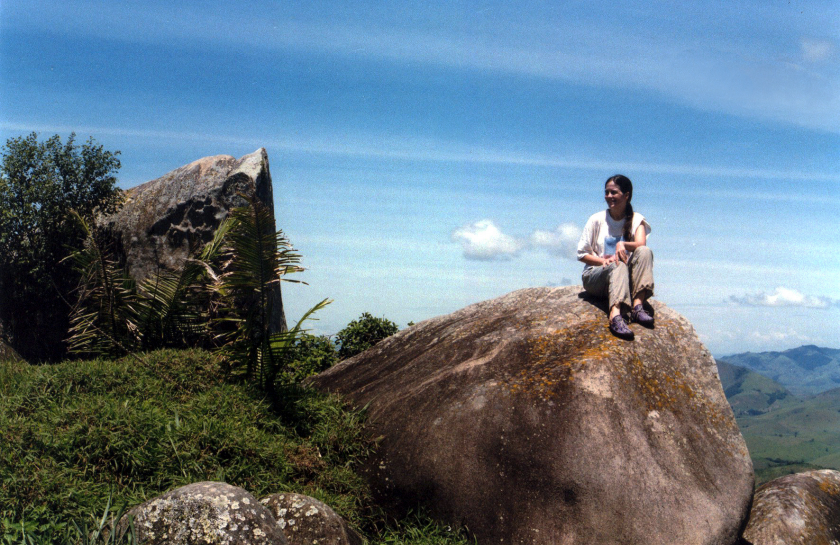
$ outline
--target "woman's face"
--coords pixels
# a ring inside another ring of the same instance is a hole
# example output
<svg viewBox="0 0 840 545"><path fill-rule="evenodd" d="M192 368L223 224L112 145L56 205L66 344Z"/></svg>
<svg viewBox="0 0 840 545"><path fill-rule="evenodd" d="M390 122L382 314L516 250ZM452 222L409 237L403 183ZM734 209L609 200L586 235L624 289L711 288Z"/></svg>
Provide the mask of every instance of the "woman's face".
<svg viewBox="0 0 840 545"><path fill-rule="evenodd" d="M613 182L608 182L605 187L605 200L608 205L610 211L622 216L629 198L629 195L622 192L618 186L618 185Z"/></svg>

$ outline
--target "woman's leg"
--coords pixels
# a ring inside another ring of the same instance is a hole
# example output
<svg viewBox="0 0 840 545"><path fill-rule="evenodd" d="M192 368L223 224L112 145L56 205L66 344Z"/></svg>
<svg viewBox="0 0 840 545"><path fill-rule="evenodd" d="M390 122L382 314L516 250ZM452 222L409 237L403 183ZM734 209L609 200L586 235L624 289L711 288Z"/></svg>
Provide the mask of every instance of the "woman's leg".
<svg viewBox="0 0 840 545"><path fill-rule="evenodd" d="M619 262L605 267L592 267L585 270L582 278L584 289L589 293L598 297L607 297L609 302L609 317L611 321L615 316L620 315L622 303L628 307L631 302L630 292L629 271L626 264Z"/></svg>
<svg viewBox="0 0 840 545"><path fill-rule="evenodd" d="M652 327L654 323L654 319L644 308L643 304L647 299L653 295L654 286L652 269L653 267L653 255L651 250L647 246L643 246L636 249L628 261L632 288L633 300L633 305L631 315L631 319L636 322L647 327Z"/></svg>
<svg viewBox="0 0 840 545"><path fill-rule="evenodd" d="M647 299L653 295L654 286L653 271L653 254L649 247L645 246L641 246L635 250L628 261L633 301L633 307L643 304Z"/></svg>

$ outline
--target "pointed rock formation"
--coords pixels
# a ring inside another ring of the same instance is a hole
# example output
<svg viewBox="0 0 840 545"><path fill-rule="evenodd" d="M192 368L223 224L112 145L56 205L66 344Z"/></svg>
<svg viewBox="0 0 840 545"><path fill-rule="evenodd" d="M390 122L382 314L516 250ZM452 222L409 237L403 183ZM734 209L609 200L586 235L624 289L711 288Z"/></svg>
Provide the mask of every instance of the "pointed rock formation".
<svg viewBox="0 0 840 545"><path fill-rule="evenodd" d="M99 221L99 226L114 243L115 250L133 278L140 282L155 275L158 270L178 270L190 255L191 248L210 241L218 227L232 209L247 204L242 194L255 196L274 213L272 183L266 150L262 148L238 159L228 155L206 157L179 168L161 177L125 191L125 204L118 212ZM286 329L279 284L275 290L272 321L275 332Z"/></svg>
<svg viewBox="0 0 840 545"><path fill-rule="evenodd" d="M663 544L728 545L737 541L748 514L754 483L751 459L720 385L715 362L685 318L655 301L656 328L650 330L634 325L636 341L622 341L609 334L604 304L583 298L580 287L524 289L408 328L315 377L316 387L343 394L360 407L367 405L371 432L382 437L378 451L368 463L367 474L381 500L399 510L422 504L443 522L466 525L480 543L589 545Z"/></svg>

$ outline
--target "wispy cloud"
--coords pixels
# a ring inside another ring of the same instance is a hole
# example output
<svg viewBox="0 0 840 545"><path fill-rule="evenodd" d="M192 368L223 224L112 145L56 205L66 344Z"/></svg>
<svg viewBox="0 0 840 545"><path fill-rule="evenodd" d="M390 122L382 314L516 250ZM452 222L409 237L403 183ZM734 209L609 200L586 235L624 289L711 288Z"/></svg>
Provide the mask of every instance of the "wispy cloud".
<svg viewBox="0 0 840 545"><path fill-rule="evenodd" d="M9 120L0 122L0 129L17 132L69 133L74 130L80 137L106 135L156 140L211 142L271 148L293 152L316 153L343 156L427 162L493 164L588 170L600 172L608 171L639 172L659 174L757 179L840 182L840 174L824 172L712 166L699 164L661 163L617 161L590 157L569 158L525 151L512 151L467 144L463 142L407 136L383 136L378 134L321 132L238 136L234 134L224 134L136 129L127 127L48 125ZM705 194L723 197L780 200L799 197L792 196L729 190L711 191L692 190L694 194Z"/></svg>
<svg viewBox="0 0 840 545"><path fill-rule="evenodd" d="M730 296L730 301L739 305L754 306L781 307L798 307L826 309L835 306L840 306L840 300L836 300L826 297L813 296L804 294L794 289L782 287L778 287L771 293L762 292L740 296Z"/></svg>
<svg viewBox="0 0 840 545"><path fill-rule="evenodd" d="M770 329L772 330L753 331L749 336L751 340L765 343L784 344L799 343L797 344L813 342L813 339L794 330L795 329L782 330Z"/></svg>
<svg viewBox="0 0 840 545"><path fill-rule="evenodd" d="M526 243L520 239L503 233L492 220L484 219L456 229L451 236L453 241L460 243L463 249L463 254L466 259L487 261L494 260L506 260L518 255L521 250L526 247Z"/></svg>
<svg viewBox="0 0 840 545"><path fill-rule="evenodd" d="M148 6L91 0L62 7L56 3L14 6L4 14L7 24L39 25L48 30L145 43L228 48L249 48L259 51L295 51L339 56L344 58L443 67L482 72L520 75L609 87L651 91L696 108L779 121L836 132L840 130L840 77L833 67L819 65L837 49L832 41L804 37L789 43L787 52L769 46L756 34L746 41L733 27L719 24L706 34L693 26L692 10L670 10L671 32L630 33L615 19L581 20L588 12L574 10L544 14L524 10L505 18L487 18L476 22L481 34L470 32L470 26L443 22L446 18L399 20L371 7L371 17L321 18L286 8L256 13L251 10L186 9L178 4ZM758 20L762 8L746 6L745 11L731 16ZM792 26L783 31L799 32Z"/></svg>

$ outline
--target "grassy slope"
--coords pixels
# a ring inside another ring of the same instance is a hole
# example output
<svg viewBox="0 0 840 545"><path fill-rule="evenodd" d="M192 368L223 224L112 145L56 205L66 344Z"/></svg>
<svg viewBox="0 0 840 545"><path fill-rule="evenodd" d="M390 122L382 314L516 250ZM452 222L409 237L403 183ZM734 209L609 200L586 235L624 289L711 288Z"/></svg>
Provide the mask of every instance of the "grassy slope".
<svg viewBox="0 0 840 545"><path fill-rule="evenodd" d="M753 459L758 480L762 482L787 473L817 468L840 469L840 389L834 389L796 404L756 416L745 416L737 419Z"/></svg>
<svg viewBox="0 0 840 545"><path fill-rule="evenodd" d="M758 484L786 474L821 468L840 469L840 390L830 390L812 398L802 399L791 394L777 382L745 368L718 361L721 381L753 460Z"/></svg>
<svg viewBox="0 0 840 545"><path fill-rule="evenodd" d="M56 524L85 519L101 512L113 490L116 503L137 504L178 486L202 480L219 480L245 488L258 497L282 490L309 494L327 503L354 525L373 535L383 522L378 508L371 504L369 490L354 468L373 445L365 438L357 415L343 409L337 400L309 393L288 400L282 415L273 412L265 401L246 387L223 381L215 356L203 351L161 351L143 355L143 363L132 358L71 362L48 366L33 366L18 362L0 362L0 538L4 531L2 519L14 522L22 518ZM403 528L374 535L374 543L464 543L463 539L421 518L406 520Z"/></svg>

